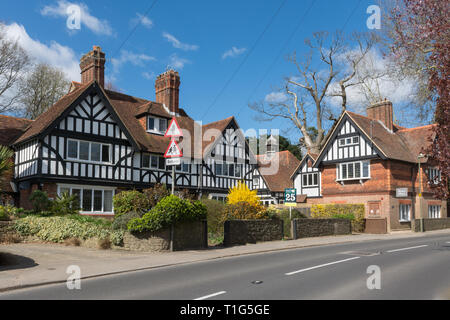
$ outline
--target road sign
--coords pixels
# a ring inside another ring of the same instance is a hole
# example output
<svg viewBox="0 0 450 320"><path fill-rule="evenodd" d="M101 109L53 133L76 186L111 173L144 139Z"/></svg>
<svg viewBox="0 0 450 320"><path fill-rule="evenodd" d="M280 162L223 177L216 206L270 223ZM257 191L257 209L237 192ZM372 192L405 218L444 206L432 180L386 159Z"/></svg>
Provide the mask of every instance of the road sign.
<svg viewBox="0 0 450 320"><path fill-rule="evenodd" d="M175 117L173 117L166 131L164 136L167 137L179 137L183 136L182 132L177 122Z"/></svg>
<svg viewBox="0 0 450 320"><path fill-rule="evenodd" d="M165 162L166 166L176 166L181 164L181 158L166 158Z"/></svg>
<svg viewBox="0 0 450 320"><path fill-rule="evenodd" d="M296 189L294 188L287 188L285 189L284 198L284 204L287 206L296 206Z"/></svg>
<svg viewBox="0 0 450 320"><path fill-rule="evenodd" d="M172 158L183 157L182 152L177 143L174 139L172 139L164 155L164 158Z"/></svg>

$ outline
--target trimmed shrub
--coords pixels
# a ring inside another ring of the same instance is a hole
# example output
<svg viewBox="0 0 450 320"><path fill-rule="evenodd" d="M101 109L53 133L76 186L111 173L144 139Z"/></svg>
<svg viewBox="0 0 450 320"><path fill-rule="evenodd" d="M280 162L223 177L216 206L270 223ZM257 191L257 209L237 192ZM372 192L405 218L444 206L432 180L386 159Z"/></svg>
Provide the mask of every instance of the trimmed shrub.
<svg viewBox="0 0 450 320"><path fill-rule="evenodd" d="M115 216L119 216L129 212L137 212L143 213L148 211L151 207L151 203L148 197L143 193L136 190L129 191L123 191L113 196L113 200Z"/></svg>
<svg viewBox="0 0 450 320"><path fill-rule="evenodd" d="M127 225L130 220L136 218L141 218L142 216L143 215L136 212L129 212L116 217L114 217L114 221L113 221L111 226L113 230L127 230Z"/></svg>
<svg viewBox="0 0 450 320"><path fill-rule="evenodd" d="M40 190L36 190L30 195L29 199L32 205L34 213L40 213L44 211L49 211L51 207L51 202L48 197L47 193Z"/></svg>
<svg viewBox="0 0 450 320"><path fill-rule="evenodd" d="M147 213L142 216L142 218L135 218L130 220L127 225L128 230L132 232L140 232L147 231L154 232L168 227L174 224L185 222L198 221L206 218L207 210L205 206L199 201L192 202L181 199L174 195L171 195L164 198L152 209Z"/></svg>
<svg viewBox="0 0 450 320"><path fill-rule="evenodd" d="M28 216L26 217L15 221L13 227L18 234L24 236L35 236L44 241L56 242L60 243L69 238L77 238L85 240L91 238L95 238L102 239L109 238L114 245L121 245L123 238L123 231L118 230L114 231L104 225L79 220L69 216L47 217Z"/></svg>
<svg viewBox="0 0 450 320"><path fill-rule="evenodd" d="M215 200L211 199L202 199L201 201L205 206L207 210L207 215L208 233L215 235L223 235L223 226L226 207L226 204L220 201Z"/></svg>
<svg viewBox="0 0 450 320"><path fill-rule="evenodd" d="M364 204L316 204L311 206L311 218L340 218L347 219L351 220L352 224L352 230L356 232L364 232L364 225L365 209Z"/></svg>

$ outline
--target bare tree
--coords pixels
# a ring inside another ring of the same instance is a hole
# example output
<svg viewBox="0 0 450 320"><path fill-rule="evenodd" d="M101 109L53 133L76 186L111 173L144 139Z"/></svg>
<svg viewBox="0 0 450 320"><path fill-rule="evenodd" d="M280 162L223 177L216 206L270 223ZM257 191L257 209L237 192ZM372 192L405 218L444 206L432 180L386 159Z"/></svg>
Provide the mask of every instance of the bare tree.
<svg viewBox="0 0 450 320"><path fill-rule="evenodd" d="M20 83L20 92L21 94L20 101L23 105L25 118L35 119L55 103L64 95L67 93L70 85L70 81L68 81L63 71L42 63L35 66L31 73Z"/></svg>
<svg viewBox="0 0 450 320"><path fill-rule="evenodd" d="M30 59L24 50L19 45L16 41L12 41L6 38L4 26L0 21L0 113L11 111L15 111L17 107L16 103L20 95L20 93L16 87L30 63Z"/></svg>
<svg viewBox="0 0 450 320"><path fill-rule="evenodd" d="M284 99L274 101L258 102L248 105L254 110L258 112L257 120L268 121L277 118L289 119L293 125L301 131L303 137L300 142L305 145L308 151L318 154L325 142L324 120L337 120L326 103L326 97L338 97L342 98L341 111L345 110L347 106L347 91L349 87L359 85L368 79L369 75L363 75L358 68L377 40L373 36L356 34L348 39L340 31L330 35L326 32L315 32L312 39L306 39L305 44L310 48L309 53L299 60L295 52L287 58L296 68L298 74L294 77L286 77L283 87L280 91L283 95ZM349 43L357 43L357 49L351 49ZM313 136L311 133L311 127L315 128Z"/></svg>

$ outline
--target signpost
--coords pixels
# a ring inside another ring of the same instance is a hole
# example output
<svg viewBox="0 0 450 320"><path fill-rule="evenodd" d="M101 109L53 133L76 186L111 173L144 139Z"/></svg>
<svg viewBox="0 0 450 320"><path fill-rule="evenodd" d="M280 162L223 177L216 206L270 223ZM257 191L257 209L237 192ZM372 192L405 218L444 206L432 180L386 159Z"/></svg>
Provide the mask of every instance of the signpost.
<svg viewBox="0 0 450 320"><path fill-rule="evenodd" d="M292 218L292 214L291 214L293 205L294 206L296 206L296 194L297 196L296 189L294 188L286 188L284 194L284 202L285 206L289 206L290 218L290 219Z"/></svg>
<svg viewBox="0 0 450 320"><path fill-rule="evenodd" d="M164 137L170 137L171 139L170 143L163 157L166 158L166 166L172 166L172 194L174 194L175 184L175 166L181 164L181 159L180 159L183 155L181 150L178 145L175 139L177 137L182 137L183 135L181 130L177 122L175 117L173 117L165 133Z"/></svg>

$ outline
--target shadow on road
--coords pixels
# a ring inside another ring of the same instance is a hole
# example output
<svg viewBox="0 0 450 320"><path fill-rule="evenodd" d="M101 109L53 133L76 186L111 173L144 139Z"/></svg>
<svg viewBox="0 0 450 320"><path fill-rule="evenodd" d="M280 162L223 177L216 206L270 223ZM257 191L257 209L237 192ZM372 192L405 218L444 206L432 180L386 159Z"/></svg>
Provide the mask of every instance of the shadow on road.
<svg viewBox="0 0 450 320"><path fill-rule="evenodd" d="M22 269L38 266L38 264L32 259L24 256L16 255L9 253L0 252L0 272L5 270Z"/></svg>

